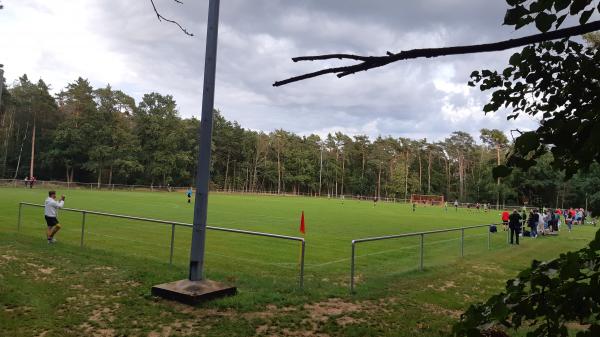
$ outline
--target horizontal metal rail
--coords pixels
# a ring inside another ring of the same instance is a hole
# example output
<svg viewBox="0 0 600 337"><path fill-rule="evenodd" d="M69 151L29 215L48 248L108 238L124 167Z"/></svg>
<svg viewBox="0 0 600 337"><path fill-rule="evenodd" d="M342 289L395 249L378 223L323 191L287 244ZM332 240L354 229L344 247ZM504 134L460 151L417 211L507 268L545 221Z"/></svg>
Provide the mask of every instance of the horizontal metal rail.
<svg viewBox="0 0 600 337"><path fill-rule="evenodd" d="M60 210L81 213L83 213L82 220L80 245L83 247L85 228L86 215L94 215L147 222L163 224L171 226L170 257L170 263L172 263L175 231L175 226L193 228L193 224L185 223L181 222L139 217L119 214L70 208L62 208ZM205 227L210 230L248 235L301 242L300 271L299 280L300 288L303 288L304 282L305 256L305 251L306 247L304 238L276 234L236 229L211 226ZM20 231L21 223L21 211L23 205L27 206L43 208L45 205L25 202L20 202L18 215L17 230Z"/></svg>
<svg viewBox="0 0 600 337"><path fill-rule="evenodd" d="M495 226L500 226L500 224L484 224L482 225L478 225L454 228L427 231L384 236L356 239L351 241L351 249L350 292L354 294L355 282L355 271L356 249L356 244L361 243L386 240L420 236L419 249L419 269L421 272L424 268L424 240L426 235L461 231L460 232L460 257L464 256L464 248L465 230L488 227L488 249L491 249L491 234L490 227Z"/></svg>
<svg viewBox="0 0 600 337"><path fill-rule="evenodd" d="M449 232L478 228L487 227L492 226L489 224L484 225L479 225L463 227L436 230L420 232L400 234L396 235L392 235L376 237L365 238L352 240L352 243L356 243L383 240L399 238L415 236L431 234Z"/></svg>

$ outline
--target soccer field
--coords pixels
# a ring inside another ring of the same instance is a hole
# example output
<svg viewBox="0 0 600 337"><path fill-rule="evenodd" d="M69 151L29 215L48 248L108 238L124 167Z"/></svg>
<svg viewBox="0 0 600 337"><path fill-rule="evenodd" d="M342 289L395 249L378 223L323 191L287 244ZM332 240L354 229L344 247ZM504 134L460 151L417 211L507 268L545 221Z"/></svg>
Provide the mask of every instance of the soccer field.
<svg viewBox="0 0 600 337"><path fill-rule="evenodd" d="M473 212L463 209L446 211L441 207L418 207L415 213L410 205L380 202L375 208L372 202L321 198L212 194L209 198L208 225L295 236L300 236L299 223L301 211L306 213L306 252L305 285L307 291L327 295L348 292L351 240L360 238L495 223L499 218L498 212ZM299 243L237 234L207 231L206 273L209 278L234 282L241 290L290 292L297 288L300 248ZM108 251L128 257L142 257L162 263L168 262L171 227L167 225L103 217L87 214L84 247ZM187 204L184 193L146 192L122 192L75 190L59 191L58 194L66 194L66 207L191 223L193 215L193 204ZM357 248L356 272L357 290L363 292L383 290L387 283L417 270L419 262L419 237L414 237L359 244ZM460 232L426 235L424 257L426 269L446 266L460 259ZM43 204L47 191L40 189L0 189L0 231L15 231L19 201ZM465 231L464 253L466 257L488 255L490 259L498 258L498 252L508 248L504 231L493 234L489 251L487 227ZM79 245L81 232L81 214L61 211L59 215L63 229L57 237L60 245ZM23 207L21 233L33 237L39 237L40 244L45 244L43 212L41 208ZM189 228L177 227L175 236L174 265L186 275L191 233ZM593 231L587 228L577 234L591 240ZM539 240L538 245L547 244Z"/></svg>

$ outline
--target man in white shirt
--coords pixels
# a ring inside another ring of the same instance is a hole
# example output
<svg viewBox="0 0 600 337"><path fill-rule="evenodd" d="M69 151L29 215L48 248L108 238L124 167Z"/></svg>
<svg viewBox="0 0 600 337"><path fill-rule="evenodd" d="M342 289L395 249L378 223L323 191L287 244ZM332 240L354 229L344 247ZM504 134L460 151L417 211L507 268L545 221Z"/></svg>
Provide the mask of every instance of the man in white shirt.
<svg viewBox="0 0 600 337"><path fill-rule="evenodd" d="M44 212L45 218L47 225L47 239L49 244L55 243L56 241L54 238L55 234L62 228L57 218L57 213L58 209L63 208L64 204L65 196L61 196L61 200L57 202L56 199L56 191L49 191L49 197L45 201L45 205Z"/></svg>

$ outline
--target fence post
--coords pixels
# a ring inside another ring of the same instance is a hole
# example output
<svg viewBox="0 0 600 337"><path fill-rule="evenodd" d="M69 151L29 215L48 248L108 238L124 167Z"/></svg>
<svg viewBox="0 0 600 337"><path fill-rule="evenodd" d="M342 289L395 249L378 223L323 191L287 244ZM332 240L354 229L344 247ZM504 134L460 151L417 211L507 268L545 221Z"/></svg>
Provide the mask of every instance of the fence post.
<svg viewBox="0 0 600 337"><path fill-rule="evenodd" d="M170 253L169 264L173 265L172 264L173 258L174 244L175 226L176 225L172 224L171 232L170 249Z"/></svg>
<svg viewBox="0 0 600 337"><path fill-rule="evenodd" d="M420 263L419 270L422 271L424 270L424 234L421 234L420 237Z"/></svg>
<svg viewBox="0 0 600 337"><path fill-rule="evenodd" d="M301 242L302 246L301 247L301 252L300 271L300 278L299 282L300 284L300 289L303 289L304 281L304 276L305 256L305 242L303 239Z"/></svg>
<svg viewBox="0 0 600 337"><path fill-rule="evenodd" d="M17 231L20 232L21 222L21 215L22 205L24 204L20 203L19 204L18 220L17 227Z"/></svg>
<svg viewBox="0 0 600 337"><path fill-rule="evenodd" d="M83 248L84 240L85 226L86 216L86 212L82 212L82 221L81 232L80 247Z"/></svg>
<svg viewBox="0 0 600 337"><path fill-rule="evenodd" d="M354 293L354 283L355 263L355 242L353 239L352 243L351 256L351 265L350 284L350 292L351 294Z"/></svg>
<svg viewBox="0 0 600 337"><path fill-rule="evenodd" d="M461 228L461 257L464 257L464 236L465 232L464 228Z"/></svg>
<svg viewBox="0 0 600 337"><path fill-rule="evenodd" d="M491 248L491 226L492 226L491 224L488 228L488 250L492 249Z"/></svg>

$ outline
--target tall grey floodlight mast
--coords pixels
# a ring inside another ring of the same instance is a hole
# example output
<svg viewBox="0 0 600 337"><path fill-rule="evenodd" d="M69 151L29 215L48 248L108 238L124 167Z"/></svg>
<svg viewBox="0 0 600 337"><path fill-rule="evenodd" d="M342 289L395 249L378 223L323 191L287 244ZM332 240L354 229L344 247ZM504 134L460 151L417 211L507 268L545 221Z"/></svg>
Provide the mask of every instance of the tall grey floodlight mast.
<svg viewBox="0 0 600 337"><path fill-rule="evenodd" d="M210 173L211 141L212 135L217 52L219 15L220 0L209 0L209 6L205 62L203 96L201 122L199 138L199 152L196 179L196 192L189 270L188 279L155 286L151 289L153 294L159 296L180 301L185 303L194 304L207 299L235 294L236 288L223 285L219 283L204 279L204 260Z"/></svg>

